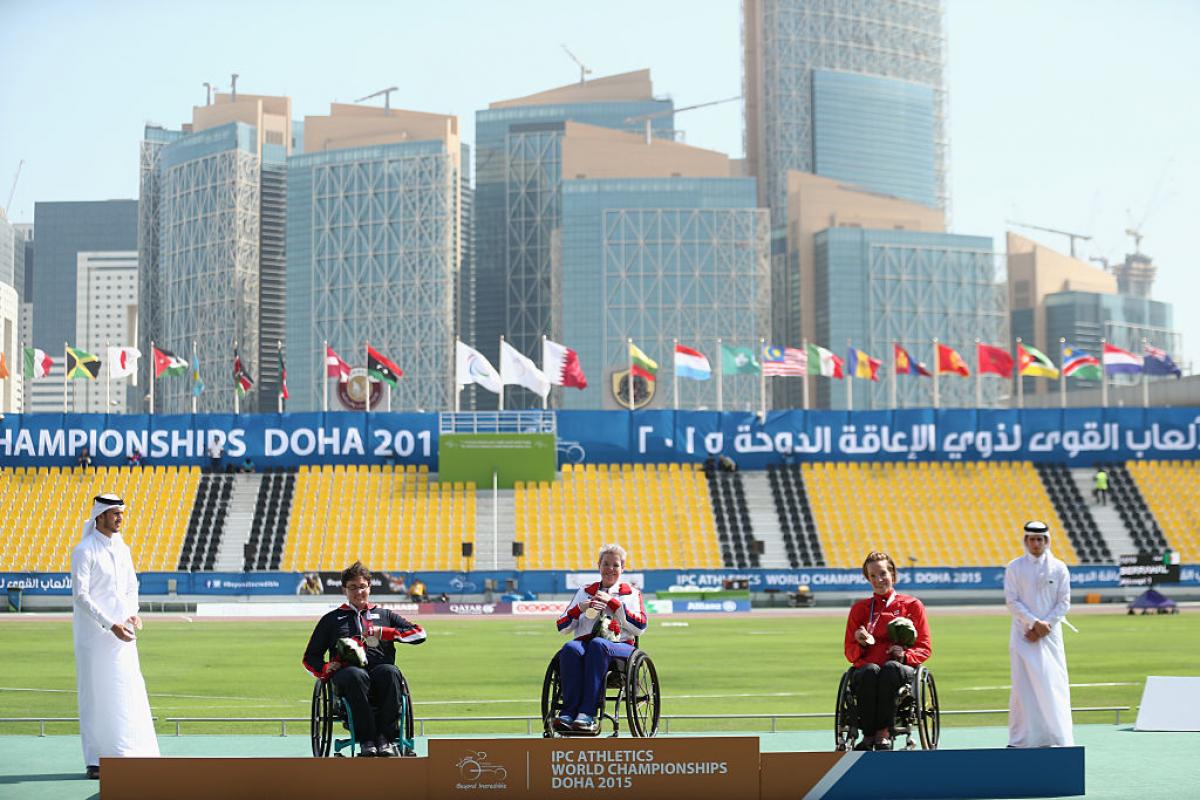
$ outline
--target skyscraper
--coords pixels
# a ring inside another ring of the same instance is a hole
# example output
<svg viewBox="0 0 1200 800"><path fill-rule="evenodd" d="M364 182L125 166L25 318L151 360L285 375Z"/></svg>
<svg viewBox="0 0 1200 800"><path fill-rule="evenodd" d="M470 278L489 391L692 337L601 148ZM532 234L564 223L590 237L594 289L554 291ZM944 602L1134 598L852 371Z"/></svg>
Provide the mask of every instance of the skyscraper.
<svg viewBox="0 0 1200 800"><path fill-rule="evenodd" d="M148 126L142 146L140 242L141 348L149 357L149 341L187 358L195 342L201 364L213 373L229 375L228 380L206 380L207 390L198 403L201 411L232 410L234 389L230 368L235 343L247 371L256 381L257 393L242 401L242 411L273 407L279 384L277 342L284 338L284 290L286 159L292 148L291 100L286 97L217 94L212 105L193 108L192 122L176 132ZM191 386L187 381L162 381L156 388L156 410L178 412L191 409ZM145 358L143 370L149 371L152 358Z"/></svg>
<svg viewBox="0 0 1200 800"><path fill-rule="evenodd" d="M554 231L561 225L563 171L561 141L567 121L628 131L643 131L647 125L660 134L673 129L672 101L655 98L648 69L571 84L524 97L494 103L476 114L476 170L474 263L466 281L477 299L472 329L463 331L464 338L493 360L497 354L501 334L522 352L534 352L542 335L551 333ZM516 389L510 399L514 408L534 403L535 397ZM486 392L477 397L488 404L494 402Z"/></svg>
<svg viewBox="0 0 1200 800"><path fill-rule="evenodd" d="M744 0L744 43L747 168L759 178L760 201L772 208L774 225L781 224L786 209L787 171L794 170L838 179L873 191L946 208L946 97L944 73L943 2L934 0Z"/></svg>
<svg viewBox="0 0 1200 800"><path fill-rule="evenodd" d="M325 378L323 340L354 366L365 367L367 343L395 360L405 373L392 393L391 404L394 410L444 410L453 406L456 317L464 234L464 197L469 195L464 167L470 154L459 138L457 117L411 111L333 104L329 116L308 116L304 123L304 152L288 159L287 244L287 345L292 411L321 409ZM343 409L343 403L331 398L330 408Z"/></svg>

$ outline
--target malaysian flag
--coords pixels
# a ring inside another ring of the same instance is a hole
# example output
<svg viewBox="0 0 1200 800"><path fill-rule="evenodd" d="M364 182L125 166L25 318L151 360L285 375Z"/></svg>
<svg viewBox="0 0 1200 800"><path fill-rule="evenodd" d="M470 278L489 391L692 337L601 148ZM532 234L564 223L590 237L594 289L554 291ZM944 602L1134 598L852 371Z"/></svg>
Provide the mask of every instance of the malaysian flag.
<svg viewBox="0 0 1200 800"><path fill-rule="evenodd" d="M762 355L762 367L763 375L767 377L778 376L803 376L807 374L807 354L804 350L788 347L781 348L773 345L764 347Z"/></svg>

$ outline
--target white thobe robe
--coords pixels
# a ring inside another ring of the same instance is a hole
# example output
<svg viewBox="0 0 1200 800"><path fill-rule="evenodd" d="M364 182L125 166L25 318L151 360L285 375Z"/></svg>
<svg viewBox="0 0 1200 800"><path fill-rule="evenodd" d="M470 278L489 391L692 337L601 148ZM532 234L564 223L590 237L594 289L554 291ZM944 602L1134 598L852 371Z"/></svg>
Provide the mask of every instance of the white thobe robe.
<svg viewBox="0 0 1200 800"><path fill-rule="evenodd" d="M1013 616L1009 648L1012 680L1009 714L1009 746L1019 747L1073 746L1073 735L1069 681L1061 624L1070 607L1070 577L1066 565L1047 550L1038 559L1027 553L1007 564L1004 586L1006 604ZM1033 642L1025 640L1025 635L1039 619L1048 623L1051 629L1049 634Z"/></svg>
<svg viewBox="0 0 1200 800"><path fill-rule="evenodd" d="M116 532L110 537L92 529L71 553L73 605L73 630L82 746L86 766L99 766L101 757L130 756L159 756L159 750L135 642L122 642L110 629L113 624L123 623L138 611L138 583L129 548Z"/></svg>

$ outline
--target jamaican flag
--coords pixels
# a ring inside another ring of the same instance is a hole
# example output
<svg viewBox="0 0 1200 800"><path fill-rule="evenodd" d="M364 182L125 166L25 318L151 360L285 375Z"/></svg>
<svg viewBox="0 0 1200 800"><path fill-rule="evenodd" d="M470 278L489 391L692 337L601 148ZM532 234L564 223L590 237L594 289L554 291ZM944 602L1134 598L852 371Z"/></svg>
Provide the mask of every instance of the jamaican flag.
<svg viewBox="0 0 1200 800"><path fill-rule="evenodd" d="M67 379L85 378L93 380L97 378L101 367L101 361L97 356L77 348L67 347Z"/></svg>

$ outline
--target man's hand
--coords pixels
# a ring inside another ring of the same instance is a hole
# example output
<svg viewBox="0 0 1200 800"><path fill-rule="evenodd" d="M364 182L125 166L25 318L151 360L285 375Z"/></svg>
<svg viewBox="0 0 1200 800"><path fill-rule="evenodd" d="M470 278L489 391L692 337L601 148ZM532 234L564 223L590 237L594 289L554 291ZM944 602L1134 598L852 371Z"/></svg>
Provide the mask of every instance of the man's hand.
<svg viewBox="0 0 1200 800"><path fill-rule="evenodd" d="M126 627L136 630L141 630L143 627L143 623L140 617L135 614L128 617L125 623Z"/></svg>
<svg viewBox="0 0 1200 800"><path fill-rule="evenodd" d="M116 623L111 626L110 630L115 635L123 642L131 642L135 640L135 637L131 631L122 623Z"/></svg>
<svg viewBox="0 0 1200 800"><path fill-rule="evenodd" d="M904 663L905 648L897 644L892 644L887 650L887 656L889 661L894 661Z"/></svg>
<svg viewBox="0 0 1200 800"><path fill-rule="evenodd" d="M1037 620L1030 629L1026 632L1025 637L1028 641L1034 642L1047 635L1051 632L1051 628L1049 624L1042 620Z"/></svg>

